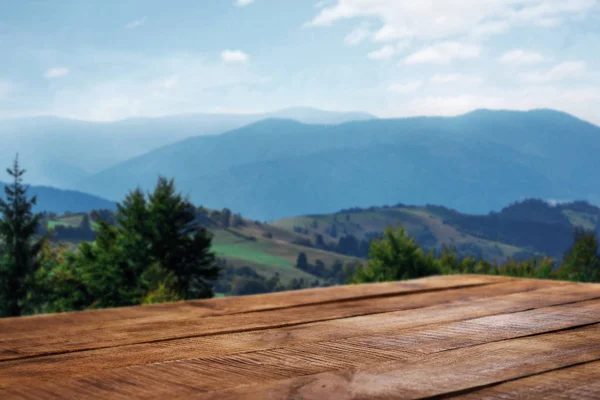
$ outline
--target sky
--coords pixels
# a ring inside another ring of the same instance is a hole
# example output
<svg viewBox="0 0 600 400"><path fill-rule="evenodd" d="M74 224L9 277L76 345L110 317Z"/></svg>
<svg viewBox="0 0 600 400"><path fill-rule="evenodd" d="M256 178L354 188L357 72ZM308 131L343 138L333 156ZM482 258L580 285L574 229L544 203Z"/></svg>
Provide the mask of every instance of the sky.
<svg viewBox="0 0 600 400"><path fill-rule="evenodd" d="M600 126L600 0L232 0L59 0L0 0L0 117L47 115L98 121L109 121L142 116L158 116L197 112L249 113L270 111L288 107L304 106L343 111L366 111L380 117L399 117L419 115L457 115L477 108L516 109L551 108L566 111Z"/></svg>

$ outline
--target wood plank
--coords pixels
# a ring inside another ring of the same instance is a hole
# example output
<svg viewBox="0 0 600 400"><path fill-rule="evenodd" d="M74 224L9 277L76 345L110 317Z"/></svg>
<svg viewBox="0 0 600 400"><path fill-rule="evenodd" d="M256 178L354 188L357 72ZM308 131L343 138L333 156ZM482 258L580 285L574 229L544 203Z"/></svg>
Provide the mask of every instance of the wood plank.
<svg viewBox="0 0 600 400"><path fill-rule="evenodd" d="M534 400L541 399L582 400L591 399L598 399L600 395L600 361L578 365L507 382L491 386L483 389L471 391L465 394L447 397L454 399L474 399L489 400L502 398L507 400L514 399Z"/></svg>
<svg viewBox="0 0 600 400"><path fill-rule="evenodd" d="M348 336L350 332L360 329L371 329L378 324L379 318L377 313L361 327L353 326L352 318L357 312L364 314L368 311L396 311L417 310L410 320L426 323L440 313L438 309L423 313L424 308L450 304L459 300L459 303L447 307L443 314L457 318L469 318L470 313L487 312L488 307L483 303L477 303L478 307L470 307L468 302L473 300L516 293L523 295L530 291L547 288L551 292L543 292L537 296L511 298L507 302L502 299L494 302L499 308L490 308L502 311L521 303L531 307L531 302L541 298L542 304L547 304L548 299L553 303L567 295L575 301L600 295L598 291L587 285L579 285L567 292L562 286L546 286L543 282L525 280L495 284L493 291L487 286L432 293L418 293L403 297L399 300L395 298L370 299L342 303L343 307L333 304L247 314L235 316L209 317L193 321L187 324L174 324L171 329L180 329L179 333L191 331L197 333L194 337L172 341L156 342L131 346L123 351L129 350L144 354L149 352L155 356L171 357L180 351L189 351L190 346L201 346L211 349L215 348L210 335L200 335L204 333L224 334L229 332L232 326L239 328L243 322L239 317L243 317L250 323L254 317L255 327L270 326L275 322L297 321L302 318L309 323L317 316L323 316L324 312L333 316L329 321L326 332L341 332ZM116 344L123 345L134 340L136 334L145 335L150 333L136 331L126 332L99 329L89 332L84 331L72 338L66 335L54 336L49 332L42 344L27 338L4 343L3 346L12 345L6 350L5 358L12 356L14 361L26 355L41 355L45 345L52 349L63 350L68 346L78 346L81 342L71 343L78 340L83 342L95 336L103 335L105 341L112 336L117 336ZM288 331L296 326L301 330L306 331L304 324L293 324L287 327L279 327L278 332ZM243 347L234 347L239 351L247 351L246 341L236 341L233 345L240 342ZM158 329L157 325L148 325L145 329L155 333ZM96 357L113 353L98 351L94 353ZM405 324L408 319L400 316L395 319ZM238 336L246 337L251 331L241 331ZM267 331L275 331L272 329L259 329L258 336ZM461 310L455 305L467 306L462 313L454 310ZM335 319L341 312L348 317L343 319ZM274 343L271 337L268 341L259 341L259 343ZM9 361L5 359L0 362L0 366ZM158 334L170 334L158 330ZM74 356L70 358L72 362L78 357ZM292 332L286 335L296 337ZM87 352L102 349L88 349ZM155 362L174 358L164 358ZM394 316L389 314L386 320Z"/></svg>
<svg viewBox="0 0 600 400"><path fill-rule="evenodd" d="M301 375L313 374L329 370L361 366L393 360L412 362L422 359L427 354L572 327L600 321L600 299L573 304L532 310L509 315L499 315L446 324L401 330L400 318L392 318L397 324L380 324L374 336L373 330L321 329L322 339L325 332L337 332L339 337L329 336L330 340L314 342L296 341L293 346L280 338L290 336L288 332L279 334L279 340L271 344L271 348L264 350L253 350L246 348L243 352L221 356L212 355L190 360L116 369L101 372L88 370L87 375L65 381L59 378L69 376L57 372L61 367L45 361L40 366L47 369L48 376L40 375L39 365L35 365L35 361L19 365L13 365L7 369L8 377L1 375L0 382L6 386L36 388L37 393L43 392L58 396L89 384L85 396L114 397L123 391L136 389L146 397L154 392L172 395L259 382L266 382ZM537 299L556 299L556 287L538 293ZM228 335L222 338L228 343L245 342L243 337ZM521 297L522 308L536 303L536 295L529 298ZM309 330L300 330L296 337L307 336L317 338ZM101 363L102 359L88 354L87 360ZM277 339L277 332L272 332L264 340ZM218 346L217 341L211 345L199 345L208 348ZM438 309L434 315L442 316L447 315ZM389 314L379 316L384 322ZM364 321L365 328L374 321ZM51 377L53 381L46 383L42 381ZM349 332L355 336L342 338ZM411 322L411 318L404 318L404 323ZM484 310L485 305L481 303L479 307ZM253 343L246 338L246 344Z"/></svg>
<svg viewBox="0 0 600 400"><path fill-rule="evenodd" d="M248 296L219 298L169 303L73 312L0 319L0 331L2 335L0 342L12 334L27 335L36 335L40 330L57 329L64 330L77 329L83 324L104 329L113 323L146 323L235 314L295 307L356 299L364 299L383 296L394 296L409 293L475 286L510 281L514 278L496 276L474 275L449 275L447 276L435 276L407 281L387 282L364 285L344 285L325 288L317 288Z"/></svg>
<svg viewBox="0 0 600 400"><path fill-rule="evenodd" d="M90 326L85 324L77 329L64 330L58 329L43 329L31 335L14 333L3 335L0 344L0 362L11 359L96 349L140 343L147 343L184 338L289 326L327 320L408 309L449 302L462 296L458 287L451 290L442 290L407 293L397 296L360 299L326 303L258 312L200 318L170 319L166 317L162 320L142 321L136 320L133 324L123 323ZM511 281L488 285L477 285L471 289L485 292L505 289L510 291L512 283L531 290L544 287L565 286L547 281L525 280L519 282Z"/></svg>
<svg viewBox="0 0 600 400"><path fill-rule="evenodd" d="M595 325L567 331L492 343L443 352L424 358L416 362L395 361L368 366L279 380L271 383L239 386L235 388L201 393L190 391L184 397L204 400L301 398L306 400L313 399L411 399L433 397L518 378L581 363L600 360L600 325Z"/></svg>

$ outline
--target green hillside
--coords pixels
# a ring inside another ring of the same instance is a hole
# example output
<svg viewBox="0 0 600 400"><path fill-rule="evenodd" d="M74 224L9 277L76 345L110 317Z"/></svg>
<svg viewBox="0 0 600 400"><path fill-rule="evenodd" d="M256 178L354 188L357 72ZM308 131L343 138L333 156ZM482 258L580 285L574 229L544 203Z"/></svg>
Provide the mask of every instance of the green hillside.
<svg viewBox="0 0 600 400"><path fill-rule="evenodd" d="M267 279L278 273L282 283L287 284L294 279L302 279L306 282L311 282L319 278L295 267L298 255L303 251L306 255L309 263L315 263L320 259L327 267L339 260L345 265L357 262L356 258L330 252L314 248L306 247L293 243L303 236L284 229L266 224L261 224L248 220L242 220L242 225L225 229L212 220L208 223L209 229L213 235L213 250L219 258L224 259L229 267L249 267ZM72 228L79 228L84 214L73 214L53 218L46 221L46 227L51 228L63 227ZM64 241L71 242L77 241L68 238ZM95 223L91 222L93 228Z"/></svg>
<svg viewBox="0 0 600 400"><path fill-rule="evenodd" d="M200 208L198 212L199 219L213 235L213 251L228 267L237 268L248 267L266 280L277 275L284 286L301 279L304 283L332 283L331 270L335 264L349 265L367 257L369 241L383 232L386 227L400 224L426 249L440 249L445 245L455 247L459 254L503 262L510 258L523 259L542 254L559 258L571 244L574 227L580 227L589 230L598 230L600 226L600 208L581 202L552 205L540 200L525 200L488 215L468 215L440 206L410 206L402 205L343 210L334 214L312 215L282 219L268 224L245 219L238 215L231 216L230 220L235 222L226 227L222 223L222 212ZM83 214L71 214L45 219L46 227L56 229L56 239L74 243L80 241ZM298 269L296 263L300 253L305 253L308 264L314 269ZM342 245L349 238L355 238L353 245ZM93 231L96 224L90 216L90 226Z"/></svg>
<svg viewBox="0 0 600 400"><path fill-rule="evenodd" d="M367 240L382 232L387 226L401 224L423 247L440 249L443 245L454 246L460 253L492 260L504 261L508 258L529 257L538 254L544 254L556 257L561 255L571 243L573 230L578 227L588 230L597 231L600 226L600 209L585 202L575 202L552 206L540 200L528 200L506 207L499 212L486 215L472 215L464 214L439 206L412 206L400 205L389 207L372 207L368 209L352 209L333 214L294 217L275 221L271 225L295 232L299 232L308 239L320 234L326 243L338 242L340 237L350 234L360 240Z"/></svg>

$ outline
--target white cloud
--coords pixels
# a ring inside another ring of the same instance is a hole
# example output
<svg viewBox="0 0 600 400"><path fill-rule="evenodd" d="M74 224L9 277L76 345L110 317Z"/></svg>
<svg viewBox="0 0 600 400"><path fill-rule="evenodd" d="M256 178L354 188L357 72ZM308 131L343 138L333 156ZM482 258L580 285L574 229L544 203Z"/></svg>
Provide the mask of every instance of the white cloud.
<svg viewBox="0 0 600 400"><path fill-rule="evenodd" d="M531 51L526 51L521 49L517 49L505 53L500 57L499 61L506 64L532 64L539 63L544 61L544 56L539 53Z"/></svg>
<svg viewBox="0 0 600 400"><path fill-rule="evenodd" d="M460 95L439 95L424 91L419 91L418 95L407 97L387 98L385 103L375 109L369 109L366 111L375 111L379 116L384 118L429 115L436 115L451 116L482 108L512 110L527 110L544 108L557 109L571 114L600 126L600 116L597 111L600 106L600 84L575 85L545 84L543 85L523 85L513 88L502 86L491 88L483 86L472 87L461 91Z"/></svg>
<svg viewBox="0 0 600 400"><path fill-rule="evenodd" d="M144 17L133 20L127 23L125 26L126 29L134 29L143 25L146 21L146 17L144 15Z"/></svg>
<svg viewBox="0 0 600 400"><path fill-rule="evenodd" d="M477 45L458 43L460 42L443 42L422 49L410 55L404 60L404 64L408 65L425 63L442 64L447 64L456 59L466 59L479 57L480 49Z"/></svg>
<svg viewBox="0 0 600 400"><path fill-rule="evenodd" d="M476 38L484 38L488 36L496 35L501 34L506 32L510 29L511 25L509 21L491 21L487 22L481 23L473 28L473 29L470 33L470 35Z"/></svg>
<svg viewBox="0 0 600 400"><path fill-rule="evenodd" d="M221 54L221 58L223 62L228 63L246 63L249 59L249 55L244 52L240 50L224 50Z"/></svg>
<svg viewBox="0 0 600 400"><path fill-rule="evenodd" d="M44 76L45 78L50 79L62 78L69 74L69 69L65 67L55 67L49 69L45 71Z"/></svg>
<svg viewBox="0 0 600 400"><path fill-rule="evenodd" d="M386 45L379 49L368 54L367 57L373 60L385 60L390 59L394 55L396 51L395 47L390 45Z"/></svg>
<svg viewBox="0 0 600 400"><path fill-rule="evenodd" d="M382 27L376 34L376 39L382 41L394 40L405 37L411 37L424 40L443 40L458 36L486 35L506 32L511 26L522 25L547 27L557 25L567 19L580 18L590 11L596 4L596 0L447 0L425 1L373 0L337 0L335 4L321 9L309 23L314 26L328 26L340 20L354 18L376 18L382 23Z"/></svg>
<svg viewBox="0 0 600 400"><path fill-rule="evenodd" d="M429 79L430 83L440 85L454 83L470 85L475 85L480 84L484 81L481 77L473 75L457 74L436 74Z"/></svg>
<svg viewBox="0 0 600 400"><path fill-rule="evenodd" d="M223 107L232 109L261 106L252 100L249 106L247 100L255 98L247 93L257 92L269 84L269 78L253 72L251 63L247 68L232 68L218 61L211 61L198 53L168 53L161 56L140 55L127 52L113 52L107 53L97 52L92 55L94 60L104 65L121 67L124 72L112 75L106 75L69 85L62 85L52 91L51 97L45 100L38 113L70 118L99 121L109 121L132 117L151 116L159 116L207 111L215 107Z"/></svg>
<svg viewBox="0 0 600 400"><path fill-rule="evenodd" d="M393 93L400 94L407 94L416 92L422 84L422 82L420 81L412 81L414 82L402 83L396 83L392 84L388 87L388 91Z"/></svg>
<svg viewBox="0 0 600 400"><path fill-rule="evenodd" d="M364 23L355 28L348 34L345 36L344 41L346 45L351 46L355 46L363 42L371 33L369 29L369 25Z"/></svg>
<svg viewBox="0 0 600 400"><path fill-rule="evenodd" d="M251 4L255 1L253 0L236 0L236 1L235 5L239 7L243 7Z"/></svg>
<svg viewBox="0 0 600 400"><path fill-rule="evenodd" d="M411 41L408 39L402 39L404 40L399 40L396 44L396 51L399 52L404 50L411 46Z"/></svg>
<svg viewBox="0 0 600 400"><path fill-rule="evenodd" d="M566 61L544 72L542 71L538 71L521 75L521 80L531 83L544 83L572 79L581 77L586 72L586 63L583 61Z"/></svg>
<svg viewBox="0 0 600 400"><path fill-rule="evenodd" d="M162 90L169 90L175 88L178 84L179 81L177 76L174 75L167 78L158 80L153 82L152 86L157 89Z"/></svg>

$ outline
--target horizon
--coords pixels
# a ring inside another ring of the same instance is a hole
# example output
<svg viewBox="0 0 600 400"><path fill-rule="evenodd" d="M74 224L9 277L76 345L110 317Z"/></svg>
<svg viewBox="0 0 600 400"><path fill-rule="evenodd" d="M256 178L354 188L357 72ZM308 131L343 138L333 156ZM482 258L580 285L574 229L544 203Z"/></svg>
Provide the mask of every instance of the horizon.
<svg viewBox="0 0 600 400"><path fill-rule="evenodd" d="M189 114L258 114L287 108L306 107L343 112L365 112L381 118L400 118L418 116L456 116L477 109L530 110L544 108L557 109L600 126L600 57L590 51L600 43L600 2L594 0L452 0L414 4L380 0L279 1L271 0L206 0L202 5L186 0L177 7L166 7L162 2L134 0L119 3L65 1L53 4L25 1L12 4L0 18L0 49L7 59L0 71L0 117L52 116L87 121L108 122L136 118L150 118Z"/></svg>
<svg viewBox="0 0 600 400"><path fill-rule="evenodd" d="M183 117L206 116L264 116L265 118L257 120L255 123L266 120L281 119L308 125L320 125L324 123L312 123L297 121L292 117L287 117L269 116L272 114L282 113L292 111L310 111L330 113L349 114L361 114L370 115L373 119L384 120L390 120L420 118L453 118L467 115L472 113L481 111L502 112L517 112L526 113L540 111L547 111L565 114L596 126L600 127L600 121L596 123L590 120L578 116L557 108L542 108L520 109L498 108L476 108L455 114L451 115L444 115L428 114L392 117L381 117L375 114L359 110L337 110L317 108L308 106L292 106L262 112L248 113L212 112L214 113L198 112L180 113L151 116L135 116L112 120L96 120L82 119L45 114L22 116L16 116L0 117L0 121L33 119L38 118L44 118L78 122L108 124L140 120L150 120ZM350 120L338 123L333 125L360 121Z"/></svg>

